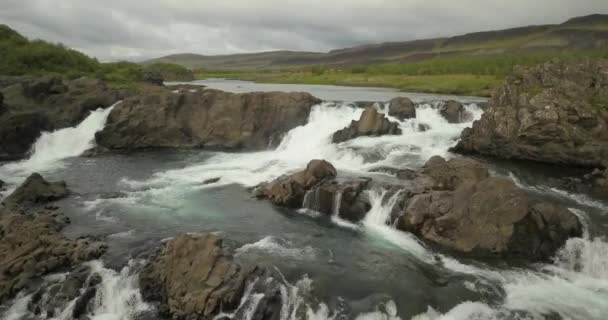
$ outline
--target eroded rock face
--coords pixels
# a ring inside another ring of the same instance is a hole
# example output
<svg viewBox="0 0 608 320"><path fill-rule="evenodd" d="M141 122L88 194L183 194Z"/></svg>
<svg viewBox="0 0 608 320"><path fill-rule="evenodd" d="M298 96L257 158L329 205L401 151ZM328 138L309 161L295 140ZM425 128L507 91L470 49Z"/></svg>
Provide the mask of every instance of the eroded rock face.
<svg viewBox="0 0 608 320"><path fill-rule="evenodd" d="M406 97L398 97L389 101L390 105L388 115L393 116L402 121L407 119L416 118L416 112L415 103L410 99Z"/></svg>
<svg viewBox="0 0 608 320"><path fill-rule="evenodd" d="M260 185L257 189L257 197L267 199L276 205L293 208L301 208L306 192L325 179L332 179L336 177L337 173L332 164L324 160L311 160L308 164L305 170L298 172L294 174L280 177L271 182Z"/></svg>
<svg viewBox="0 0 608 320"><path fill-rule="evenodd" d="M70 222L61 212L54 210L45 210L34 213L23 213L17 209L0 209L0 302L10 298L23 289L35 278L49 273L67 269L82 262L98 258L105 252L106 248L104 243L88 238L82 238L74 240L65 239L60 230Z"/></svg>
<svg viewBox="0 0 608 320"><path fill-rule="evenodd" d="M140 283L142 295L146 300L158 303L160 313L173 319L211 319L221 311L228 312L237 308L242 296L249 277L255 277L258 272L255 267L244 266L234 261L232 257L223 250L221 237L211 234L202 235L179 235L165 244L157 255L149 261L140 274ZM273 314L268 308L280 308L280 304L270 304L266 300L256 312L263 314L267 312Z"/></svg>
<svg viewBox="0 0 608 320"><path fill-rule="evenodd" d="M197 147L227 149L263 149L278 145L283 135L293 128L306 123L312 106L319 103L318 99L306 93L261 92L238 94L229 93L216 90L188 91L175 93L165 88L152 88L141 94L125 100L114 108L110 114L105 128L95 136L98 144L112 150L124 150L161 147L182 148Z"/></svg>
<svg viewBox="0 0 608 320"><path fill-rule="evenodd" d="M3 204L9 207L20 206L29 207L43 204L63 198L68 196L69 192L64 181L52 182L47 181L39 173L33 173L10 195L4 199Z"/></svg>
<svg viewBox="0 0 608 320"><path fill-rule="evenodd" d="M455 150L464 153L477 153L509 159L523 159L549 163L599 167L608 156L608 113L608 60L590 60L576 63L551 62L532 68L517 68L502 87L495 91L487 109L480 120L475 122L471 129L465 129Z"/></svg>
<svg viewBox="0 0 608 320"><path fill-rule="evenodd" d="M33 174L12 194L5 199L6 206L0 207L0 303L12 297L18 292L28 286L33 279L49 273L69 269L83 262L100 257L105 251L107 247L104 243L91 238L85 237L73 240L67 239L61 234L61 230L69 223L69 219L55 208L50 207L40 208L44 205L67 195L66 183L60 182L50 183L37 174Z"/></svg>
<svg viewBox="0 0 608 320"><path fill-rule="evenodd" d="M397 224L399 229L411 232L427 240L452 250L472 256L509 256L537 260L549 260L569 237L578 237L582 235L582 227L576 216L565 208L542 202L535 203L509 179L498 177L490 177L488 171L476 161L463 159L454 159L447 161L439 157L433 157L420 171L416 180L417 188L405 203L405 209Z"/></svg>
<svg viewBox="0 0 608 320"><path fill-rule="evenodd" d="M0 160L15 160L25 157L33 144L43 131L49 131L76 125L84 119L92 110L109 107L125 95L125 92L108 87L104 82L92 79L65 80L55 77L3 77L0 81L0 93L3 97L3 107L0 107Z"/></svg>
<svg viewBox="0 0 608 320"><path fill-rule="evenodd" d="M339 143L362 136L377 136L390 134L391 135L397 135L402 133L398 123L392 122L387 119L383 113L379 113L374 107L367 107L358 121L352 121L350 126L338 131L333 135L332 140L333 143Z"/></svg>

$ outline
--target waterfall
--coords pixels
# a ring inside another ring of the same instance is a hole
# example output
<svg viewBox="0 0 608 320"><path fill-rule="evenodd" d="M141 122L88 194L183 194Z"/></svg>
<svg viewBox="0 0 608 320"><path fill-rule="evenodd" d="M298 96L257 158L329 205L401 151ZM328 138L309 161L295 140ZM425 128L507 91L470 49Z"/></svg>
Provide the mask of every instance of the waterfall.
<svg viewBox="0 0 608 320"><path fill-rule="evenodd" d="M333 209L332 207L333 212L333 216L339 216L341 203L342 201L342 190L338 189L335 194L334 196Z"/></svg>
<svg viewBox="0 0 608 320"><path fill-rule="evenodd" d="M63 128L52 132L43 132L31 149L31 154L29 158L20 162L10 163L0 167L0 178L10 183L15 184L20 183L25 177L34 172L46 171L62 165L62 160L68 158L78 156L88 149L94 147L95 141L95 134L104 128L107 118L114 106L121 102L119 101L110 107L93 111L81 123L74 127Z"/></svg>

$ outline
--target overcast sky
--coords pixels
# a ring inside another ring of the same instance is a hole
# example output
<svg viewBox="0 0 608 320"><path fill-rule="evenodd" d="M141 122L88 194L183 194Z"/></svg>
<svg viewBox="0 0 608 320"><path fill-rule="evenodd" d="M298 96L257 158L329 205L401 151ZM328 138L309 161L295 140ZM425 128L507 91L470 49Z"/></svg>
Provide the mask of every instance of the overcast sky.
<svg viewBox="0 0 608 320"><path fill-rule="evenodd" d="M63 43L105 61L122 59L139 60L175 53L191 52L210 55L274 50L279 49L321 51L363 44L418 39L535 24L560 23L571 17L596 13L608 13L608 0L215 0L0 0L0 23L5 23L27 36Z"/></svg>

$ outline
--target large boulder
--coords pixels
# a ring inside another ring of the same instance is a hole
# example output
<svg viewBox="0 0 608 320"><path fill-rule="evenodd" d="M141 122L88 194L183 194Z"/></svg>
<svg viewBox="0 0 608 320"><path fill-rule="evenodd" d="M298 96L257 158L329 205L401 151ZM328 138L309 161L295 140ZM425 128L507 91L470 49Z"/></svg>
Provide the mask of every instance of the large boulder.
<svg viewBox="0 0 608 320"><path fill-rule="evenodd" d="M238 308L245 288L248 282L259 275L259 269L236 262L222 247L222 239L216 235L210 234L196 235L179 235L165 244L158 253L149 261L140 274L140 284L142 296L145 300L158 303L160 314L173 319L193 320L198 319L212 319L220 313L234 311ZM280 295L276 298L277 291L271 295L265 295L255 311L258 315L279 315L281 306ZM279 303L272 303L268 300L279 298Z"/></svg>
<svg viewBox="0 0 608 320"><path fill-rule="evenodd" d="M61 230L70 222L61 212L53 210L45 210L34 213L23 213L19 208L1 208L0 213L0 304L30 285L37 278L50 273L67 270L83 262L100 257L106 250L105 244L90 238L80 238L75 240L67 239L61 234Z"/></svg>
<svg viewBox="0 0 608 320"><path fill-rule="evenodd" d="M457 252L471 256L488 257L494 256L523 258L535 260L549 260L569 237L581 237L582 227L576 216L565 208L545 202L535 202L509 179L498 177L490 177L488 171L475 161L458 159L448 161L434 156L419 173L416 182L420 185L405 202L403 215L397 220L397 227L402 230L414 233L426 240Z"/></svg>
<svg viewBox="0 0 608 320"><path fill-rule="evenodd" d="M5 85L0 87L0 94L3 98L3 105L0 109L0 161L20 159L26 157L32 145L40 135L42 131L49 131L74 126L83 120L92 110L109 107L126 94L122 91L112 88L102 81L84 78L75 80L65 80L55 77L15 77L0 79Z"/></svg>
<svg viewBox="0 0 608 320"><path fill-rule="evenodd" d="M398 123L389 121L383 113L379 113L374 107L367 107L364 111L358 121L353 120L349 126L334 133L332 139L332 143L339 143L362 136L398 135L402 133Z"/></svg>
<svg viewBox="0 0 608 320"><path fill-rule="evenodd" d="M472 128L463 130L460 141L454 150L464 153L477 153L509 159L522 159L549 163L598 167L608 156L608 60L587 60L571 63L549 62L539 66L529 68L517 67L503 86L495 91L489 103L489 107L480 120L475 122Z"/></svg>
<svg viewBox="0 0 608 320"><path fill-rule="evenodd" d="M52 182L47 181L39 173L33 173L10 195L4 199L3 203L7 206L22 206L27 207L45 204L52 201L55 201L68 196L69 192L64 181Z"/></svg>
<svg viewBox="0 0 608 320"><path fill-rule="evenodd" d="M307 93L260 92L236 94L216 90L186 91L176 92L163 88L148 89L141 94L125 100L114 108L108 118L105 128L96 135L98 144L111 150L122 150L161 147L197 147L227 149L262 149L278 145L283 135L292 129L306 123L312 106L319 103L318 99Z"/></svg>
<svg viewBox="0 0 608 320"><path fill-rule="evenodd" d="M302 207L305 196L308 191L325 179L332 179L336 177L337 173L332 164L324 160L311 160L308 164L305 170L289 175L282 176L271 182L260 185L257 189L257 198L266 198L276 205L294 208L298 208Z"/></svg>
<svg viewBox="0 0 608 320"><path fill-rule="evenodd" d="M366 192L371 181L369 178L358 178L339 182L335 179L325 180L311 188L306 194L301 207L328 215L336 215L344 219L356 222L363 219L368 211L371 209L371 204Z"/></svg>
<svg viewBox="0 0 608 320"><path fill-rule="evenodd" d="M406 97L398 97L389 101L389 109L388 114L402 121L407 119L416 118L416 106L414 102L410 99Z"/></svg>
<svg viewBox="0 0 608 320"><path fill-rule="evenodd" d="M470 120L470 116L467 112L463 104L457 101L453 100L447 100L440 108L440 114L450 123L461 123Z"/></svg>

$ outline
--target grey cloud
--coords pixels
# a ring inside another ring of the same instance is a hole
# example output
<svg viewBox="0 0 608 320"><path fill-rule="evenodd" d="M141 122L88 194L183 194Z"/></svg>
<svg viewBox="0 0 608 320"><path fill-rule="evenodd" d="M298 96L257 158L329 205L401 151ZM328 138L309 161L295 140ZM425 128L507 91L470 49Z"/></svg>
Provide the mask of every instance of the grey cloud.
<svg viewBox="0 0 608 320"><path fill-rule="evenodd" d="M122 0L1 0L0 5L0 23L6 23L28 36L63 43L105 60L129 59L138 60L177 52L192 52L204 54L223 54L262 51L281 49L319 51L370 43L407 40L452 35L476 31L496 29L533 24L558 23L570 17L594 13L608 13L608 0L510 0L332 0L229 0L219 1L155 0L140 1Z"/></svg>

